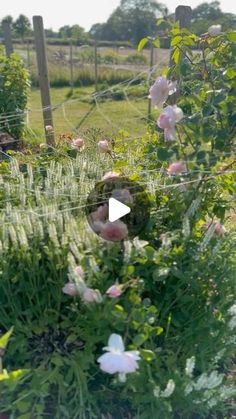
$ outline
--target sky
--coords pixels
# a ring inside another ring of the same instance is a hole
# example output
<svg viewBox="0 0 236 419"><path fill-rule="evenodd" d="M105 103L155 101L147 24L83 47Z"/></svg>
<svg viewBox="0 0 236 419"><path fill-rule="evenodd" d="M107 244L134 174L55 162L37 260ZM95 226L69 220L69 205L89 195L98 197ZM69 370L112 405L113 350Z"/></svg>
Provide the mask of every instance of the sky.
<svg viewBox="0 0 236 419"><path fill-rule="evenodd" d="M65 1L61 0L57 1L53 0L9 0L1 2L0 13L0 19L10 14L15 18L20 14L24 14L30 18L34 15L41 15L44 20L44 27L56 30L67 24L69 25L78 24L87 30L95 23L100 23L105 22L114 9L120 4L120 0L67 0ZM195 7L205 0L190 0L177 2L173 0L162 0L161 2L167 5L168 9L173 12L178 4ZM236 0L221 0L221 7L224 12L236 13Z"/></svg>

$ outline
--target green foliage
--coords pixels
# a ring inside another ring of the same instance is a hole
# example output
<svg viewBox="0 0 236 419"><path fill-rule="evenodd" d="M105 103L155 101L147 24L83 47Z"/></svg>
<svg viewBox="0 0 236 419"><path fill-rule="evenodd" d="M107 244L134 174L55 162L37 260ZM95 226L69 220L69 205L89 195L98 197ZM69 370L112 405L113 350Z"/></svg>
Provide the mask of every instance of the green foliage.
<svg viewBox="0 0 236 419"><path fill-rule="evenodd" d="M25 15L21 14L19 16L13 24L13 28L16 35L17 36L24 40L25 37L31 33L31 24L29 20Z"/></svg>
<svg viewBox="0 0 236 419"><path fill-rule="evenodd" d="M8 58L0 54L0 71L1 75L0 80L0 112L1 116L0 125L0 131L7 132L15 138L20 139L23 133L24 127L24 123L25 111L27 103L27 96L29 85L28 73L22 65L21 60L15 55L13 54ZM5 115L11 115L11 118L4 118Z"/></svg>

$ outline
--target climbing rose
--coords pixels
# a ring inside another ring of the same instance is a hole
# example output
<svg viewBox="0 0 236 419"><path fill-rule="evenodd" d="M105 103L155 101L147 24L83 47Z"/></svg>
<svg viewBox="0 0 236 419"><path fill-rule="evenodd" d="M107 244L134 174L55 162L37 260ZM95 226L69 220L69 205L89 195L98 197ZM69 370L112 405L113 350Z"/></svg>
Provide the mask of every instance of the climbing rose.
<svg viewBox="0 0 236 419"><path fill-rule="evenodd" d="M188 171L187 170L186 164L180 161L177 161L177 162L170 164L167 170L168 173L171 174L176 174L184 172Z"/></svg>
<svg viewBox="0 0 236 419"><path fill-rule="evenodd" d="M181 108L177 107L177 105L172 106L170 105L165 108L159 117L157 121L158 126L162 129L164 129L165 140L169 141L174 140L176 136L175 124L180 121L183 117L183 112Z"/></svg>
<svg viewBox="0 0 236 419"><path fill-rule="evenodd" d="M119 220L118 220L114 222L108 222L104 224L101 227L101 234L100 234L103 239L111 241L118 241L122 240L127 237L128 233L128 229L126 225L126 224Z"/></svg>
<svg viewBox="0 0 236 419"><path fill-rule="evenodd" d="M112 285L109 289L108 287L108 290L106 292L106 293L110 298L114 298L119 297L122 293L121 286L117 284Z"/></svg>
<svg viewBox="0 0 236 419"><path fill-rule="evenodd" d="M130 193L129 190L124 188L125 189L113 189L112 192L112 197L123 203L128 205L133 203L133 198Z"/></svg>
<svg viewBox="0 0 236 419"><path fill-rule="evenodd" d="M78 291L75 284L73 282L70 282L66 283L64 287L62 289L63 293L68 294L66 295L74 296L78 295Z"/></svg>
<svg viewBox="0 0 236 419"><path fill-rule="evenodd" d="M140 360L139 351L125 351L124 344L121 336L117 334L112 334L109 338L108 342L108 346L103 348L106 352L106 353L99 357L97 361L100 363L100 367L102 371L112 374L119 373L119 377L121 381L125 381L126 377L126 374L132 373L136 371L139 367L137 361Z"/></svg>
<svg viewBox="0 0 236 419"><path fill-rule="evenodd" d="M161 76L157 78L155 82L151 87L149 91L149 99L151 99L154 105L161 108L166 101L169 95L173 94L176 90L176 86L177 82L172 82L167 80L166 76Z"/></svg>
<svg viewBox="0 0 236 419"><path fill-rule="evenodd" d="M98 147L101 152L109 152L110 150L110 145L108 141L106 140L102 140L98 142Z"/></svg>
<svg viewBox="0 0 236 419"><path fill-rule="evenodd" d="M213 37L213 36L217 36L221 34L222 28L222 26L220 25L213 25L209 27L208 30L208 34Z"/></svg>
<svg viewBox="0 0 236 419"><path fill-rule="evenodd" d="M226 230L225 228L220 222L215 220L216 221L210 222L206 222L208 223L203 224L201 228L204 230L208 230L212 225L214 228L213 237L215 237L215 238L223 236L226 232Z"/></svg>
<svg viewBox="0 0 236 419"><path fill-rule="evenodd" d="M102 181L112 178L119 177L120 175L120 173L115 172L111 171L109 172L108 172L102 177Z"/></svg>
<svg viewBox="0 0 236 419"><path fill-rule="evenodd" d="M107 204L105 204L100 206L95 210L96 211L91 212L90 216L93 222L94 221L105 221L108 215L108 208Z"/></svg>
<svg viewBox="0 0 236 419"><path fill-rule="evenodd" d="M83 290L82 298L84 301L89 303L96 302L101 302L101 296L99 291L91 288L86 287L84 291Z"/></svg>
<svg viewBox="0 0 236 419"><path fill-rule="evenodd" d="M75 147L79 147L79 148L83 147L85 143L84 140L85 139L79 138L75 139L72 140L72 145Z"/></svg>

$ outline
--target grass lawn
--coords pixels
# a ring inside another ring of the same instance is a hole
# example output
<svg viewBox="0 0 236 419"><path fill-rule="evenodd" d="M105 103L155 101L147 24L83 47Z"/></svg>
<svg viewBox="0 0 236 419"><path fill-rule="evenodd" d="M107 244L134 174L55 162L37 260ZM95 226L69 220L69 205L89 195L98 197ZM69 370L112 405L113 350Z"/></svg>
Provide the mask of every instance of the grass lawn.
<svg viewBox="0 0 236 419"><path fill-rule="evenodd" d="M102 101L99 97L95 106L85 100L94 90L93 86L84 88L75 89L75 99L71 98L67 100L67 95L70 90L69 88L51 88L51 96L52 106L56 106L60 104L53 112L54 125L56 136L62 133L67 132L83 133L87 128L98 128L104 131L105 136L117 135L118 131L122 129L127 131L132 135L143 135L146 130L147 100L145 97L141 98L115 101L110 100ZM43 121L41 108L40 91L33 88L30 94L28 107L29 109L27 125L35 134L35 139L39 141L43 140Z"/></svg>

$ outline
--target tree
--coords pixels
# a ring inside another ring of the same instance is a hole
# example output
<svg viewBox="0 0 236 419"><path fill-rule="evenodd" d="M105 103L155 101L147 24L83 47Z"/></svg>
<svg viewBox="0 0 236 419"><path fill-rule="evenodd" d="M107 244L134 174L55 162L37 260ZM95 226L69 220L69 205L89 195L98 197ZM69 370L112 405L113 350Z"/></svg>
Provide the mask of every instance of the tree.
<svg viewBox="0 0 236 419"><path fill-rule="evenodd" d="M16 36L18 36L24 41L25 36L29 35L31 32L31 24L29 20L25 15L21 14L13 24L13 26Z"/></svg>
<svg viewBox="0 0 236 419"><path fill-rule="evenodd" d="M3 23L3 21L7 21L10 25L11 27L13 24L13 17L10 15L5 16L2 20Z"/></svg>
<svg viewBox="0 0 236 419"><path fill-rule="evenodd" d="M223 13L220 7L220 2L217 0L210 3L203 3L199 5L194 9L193 10L192 16L193 20L202 19L206 19L213 20L218 19L221 15L222 17Z"/></svg>
<svg viewBox="0 0 236 419"><path fill-rule="evenodd" d="M210 3L204 2L193 9L192 20L192 31L199 35L207 31L208 27L214 24L222 24L223 30L229 27L236 28L236 16L232 14L223 12L220 7L220 2L217 0Z"/></svg>
<svg viewBox="0 0 236 419"><path fill-rule="evenodd" d="M149 34L154 35L156 32L156 20L158 16L166 14L166 6L151 0L121 0L120 4L110 16L105 24L96 24L91 28L95 36L99 39L126 41L130 41L137 45L137 44L141 38Z"/></svg>

